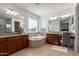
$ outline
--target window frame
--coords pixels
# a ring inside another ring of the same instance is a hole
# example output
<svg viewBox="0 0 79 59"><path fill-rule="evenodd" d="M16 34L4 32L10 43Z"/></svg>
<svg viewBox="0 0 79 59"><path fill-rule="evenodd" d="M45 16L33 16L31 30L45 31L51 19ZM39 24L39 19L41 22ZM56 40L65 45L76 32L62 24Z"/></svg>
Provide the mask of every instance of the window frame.
<svg viewBox="0 0 79 59"><path fill-rule="evenodd" d="M34 33L38 32L38 23L37 19L36 19L32 17L28 17L28 33ZM29 26L29 18L33 19L31 20L36 20L37 25L36 26L36 30L34 31L30 31Z"/></svg>

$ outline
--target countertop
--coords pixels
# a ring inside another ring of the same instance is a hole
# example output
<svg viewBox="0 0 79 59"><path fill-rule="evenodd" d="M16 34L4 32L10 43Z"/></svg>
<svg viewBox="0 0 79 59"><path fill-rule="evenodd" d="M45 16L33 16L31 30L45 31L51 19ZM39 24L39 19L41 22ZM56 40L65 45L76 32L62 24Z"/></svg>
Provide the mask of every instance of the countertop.
<svg viewBox="0 0 79 59"><path fill-rule="evenodd" d="M27 34L10 34L6 35L1 35L0 38L10 37L15 36L25 35L29 35Z"/></svg>
<svg viewBox="0 0 79 59"><path fill-rule="evenodd" d="M47 32L47 34L61 34L58 32Z"/></svg>

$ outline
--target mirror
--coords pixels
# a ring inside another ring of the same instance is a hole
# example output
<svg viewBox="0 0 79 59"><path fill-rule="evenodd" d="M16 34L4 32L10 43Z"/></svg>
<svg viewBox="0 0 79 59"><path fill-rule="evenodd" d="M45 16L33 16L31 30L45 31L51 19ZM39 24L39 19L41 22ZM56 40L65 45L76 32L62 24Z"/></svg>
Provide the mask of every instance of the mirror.
<svg viewBox="0 0 79 59"><path fill-rule="evenodd" d="M0 19L0 35L7 33L11 33L11 18L5 18L7 19L1 18Z"/></svg>

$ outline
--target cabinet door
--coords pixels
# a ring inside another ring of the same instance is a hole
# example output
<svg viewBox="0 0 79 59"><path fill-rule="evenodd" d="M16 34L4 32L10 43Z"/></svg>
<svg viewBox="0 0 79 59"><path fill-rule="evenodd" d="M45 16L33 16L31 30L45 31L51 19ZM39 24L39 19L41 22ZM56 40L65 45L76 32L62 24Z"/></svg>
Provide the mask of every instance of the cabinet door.
<svg viewBox="0 0 79 59"><path fill-rule="evenodd" d="M17 36L16 38L17 42L17 50L19 50L23 48L23 38L21 36Z"/></svg>
<svg viewBox="0 0 79 59"><path fill-rule="evenodd" d="M0 38L0 55L7 55L8 54L7 49L7 38Z"/></svg>
<svg viewBox="0 0 79 59"><path fill-rule="evenodd" d="M47 34L47 41L46 39L47 43L51 44L55 44L58 45L58 34Z"/></svg>
<svg viewBox="0 0 79 59"><path fill-rule="evenodd" d="M23 37L24 43L24 48L29 46L29 44L28 35L24 35Z"/></svg>
<svg viewBox="0 0 79 59"><path fill-rule="evenodd" d="M53 44L58 45L58 38L57 37L53 37L53 41L52 39Z"/></svg>
<svg viewBox="0 0 79 59"><path fill-rule="evenodd" d="M53 42L52 43L53 39L53 38L51 34L47 34L47 37L46 42L52 44Z"/></svg>
<svg viewBox="0 0 79 59"><path fill-rule="evenodd" d="M11 53L15 52L16 50L16 38L14 37L9 37L8 40L8 52Z"/></svg>

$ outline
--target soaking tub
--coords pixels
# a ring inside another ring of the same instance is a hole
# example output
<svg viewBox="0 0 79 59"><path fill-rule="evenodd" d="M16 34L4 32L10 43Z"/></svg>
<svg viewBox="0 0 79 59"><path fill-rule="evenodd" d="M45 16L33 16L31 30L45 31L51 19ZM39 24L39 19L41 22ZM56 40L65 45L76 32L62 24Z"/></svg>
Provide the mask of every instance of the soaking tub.
<svg viewBox="0 0 79 59"><path fill-rule="evenodd" d="M40 35L37 36L34 36L29 38L29 47L39 47L45 44L46 42L45 38L47 37Z"/></svg>

